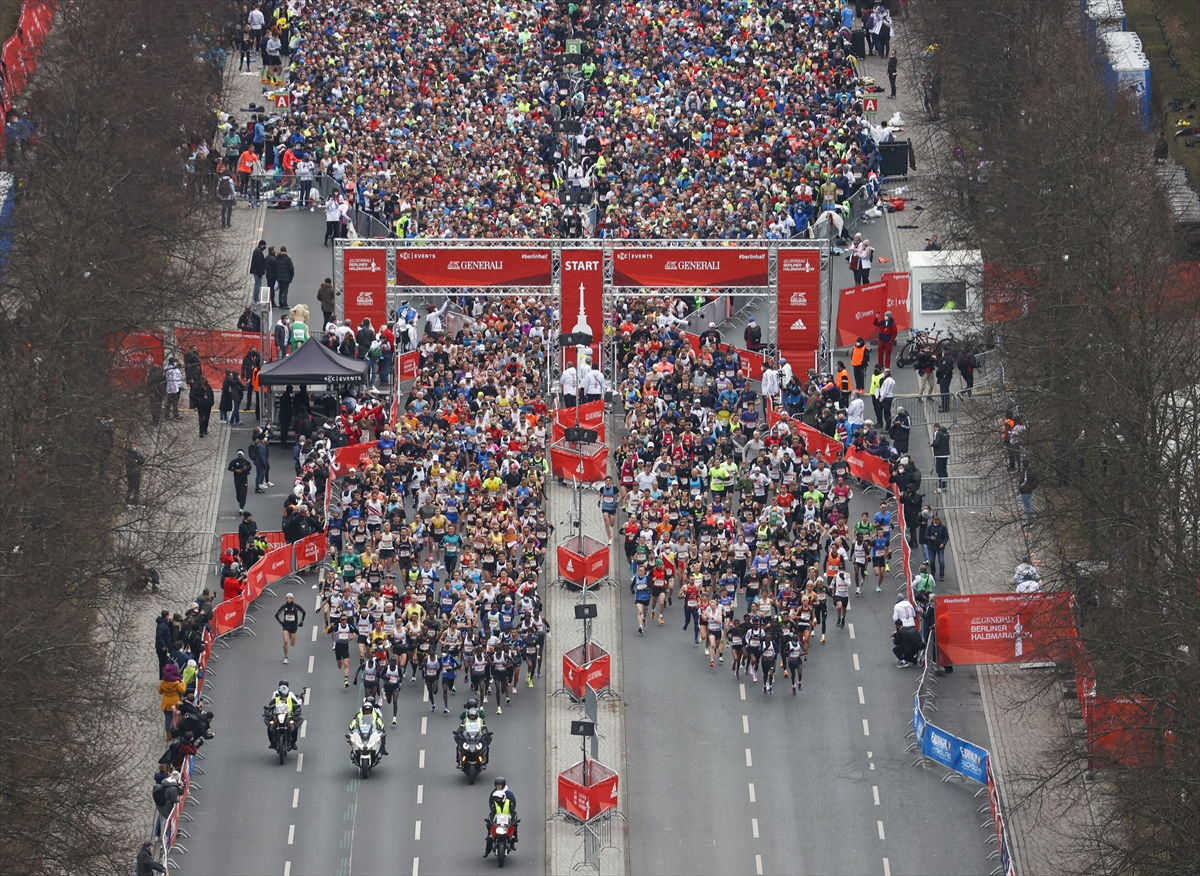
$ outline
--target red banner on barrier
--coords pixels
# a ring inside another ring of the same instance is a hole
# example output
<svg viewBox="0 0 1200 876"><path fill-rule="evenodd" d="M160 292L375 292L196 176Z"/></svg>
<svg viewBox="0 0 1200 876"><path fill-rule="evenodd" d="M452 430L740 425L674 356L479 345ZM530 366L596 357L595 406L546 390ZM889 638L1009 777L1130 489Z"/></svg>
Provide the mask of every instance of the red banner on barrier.
<svg viewBox="0 0 1200 876"><path fill-rule="evenodd" d="M565 430L570 427L560 424L556 419L552 424L551 444L565 439ZM606 440L604 423L602 419L599 423L593 426L584 426L581 422L581 428L590 428L597 430L597 443L605 443Z"/></svg>
<svg viewBox="0 0 1200 876"><path fill-rule="evenodd" d="M262 565L265 583L270 584L290 574L292 570L293 549L289 544L285 546L271 550L261 559L259 564Z"/></svg>
<svg viewBox="0 0 1200 876"><path fill-rule="evenodd" d="M420 356L420 352L416 350L401 354L397 359L397 378L399 383L403 383L415 381L418 375Z"/></svg>
<svg viewBox="0 0 1200 876"><path fill-rule="evenodd" d="M939 596L937 600L937 617L936 624L939 661L945 664L974 664L979 665L1059 660L1073 657L1076 632L1073 616L1073 597L1068 593L1032 593L1028 594L988 594Z"/></svg>
<svg viewBox="0 0 1200 876"><path fill-rule="evenodd" d="M618 800L618 774L597 761L588 758L586 762L580 762L558 775L558 806L569 816L584 823L616 807Z"/></svg>
<svg viewBox="0 0 1200 876"><path fill-rule="evenodd" d="M910 303L910 274L903 272L890 272L882 275L881 279L887 284L886 293L880 309L884 311L891 311L896 324L897 330L901 332L910 330L912 326Z"/></svg>
<svg viewBox="0 0 1200 876"><path fill-rule="evenodd" d="M815 364L815 356L820 344L820 305L821 287L820 252L815 250L784 250L778 252L778 345L781 357L792 363L794 372L801 376Z"/></svg>
<svg viewBox="0 0 1200 876"><path fill-rule="evenodd" d="M260 337L258 333L194 328L176 328L175 333L176 346L185 354L194 348L200 357L202 371L215 392L219 393L227 372L231 371L240 374L243 359L248 352L259 345Z"/></svg>
<svg viewBox="0 0 1200 876"><path fill-rule="evenodd" d="M350 325L357 328L364 319L370 319L373 326L377 329L386 322L387 310L386 300L387 292L387 251L381 248L361 247L348 247L343 250L343 308L344 318L350 321Z"/></svg>
<svg viewBox="0 0 1200 876"><path fill-rule="evenodd" d="M246 589L243 596L247 605L254 602L262 593L266 586L265 570L262 558L246 572Z"/></svg>
<svg viewBox="0 0 1200 876"><path fill-rule="evenodd" d="M591 347L593 367L601 368L603 353L603 250L596 249L564 249L561 254L561 303L560 332L573 333L582 328L579 324L581 310L586 316L586 323L593 337ZM564 351L564 355L573 357L574 351Z"/></svg>
<svg viewBox="0 0 1200 876"><path fill-rule="evenodd" d="M846 458L855 477L886 489L890 489L890 469L888 463L882 459L867 453L860 453L851 448L847 450Z"/></svg>
<svg viewBox="0 0 1200 876"><path fill-rule="evenodd" d="M610 547L602 541L586 536L576 535L558 544L556 548L559 578L581 586L594 584L609 573Z"/></svg>
<svg viewBox="0 0 1200 876"><path fill-rule="evenodd" d="M376 450L376 443L362 443L338 448L334 453L330 465L330 473L332 477L338 477L346 475L352 467L360 471L373 463L371 456L372 452Z"/></svg>
<svg viewBox="0 0 1200 876"><path fill-rule="evenodd" d="M246 601L243 595L235 598L224 600L213 607L212 627L218 636L222 635L244 626L246 613Z"/></svg>
<svg viewBox="0 0 1200 876"><path fill-rule="evenodd" d="M715 287L764 287L768 285L768 254L766 249L733 247L700 249L679 247L663 249L633 248L616 248L613 252L613 284L618 287L669 288Z"/></svg>
<svg viewBox="0 0 1200 876"><path fill-rule="evenodd" d="M573 407L555 409L554 414L554 424L566 427L571 427L577 425L583 428L602 430L604 426L604 401L595 401Z"/></svg>
<svg viewBox="0 0 1200 876"><path fill-rule="evenodd" d="M327 534L323 531L309 535L294 544L293 570L297 572L316 564L326 557L328 550Z"/></svg>
<svg viewBox="0 0 1200 876"><path fill-rule="evenodd" d="M569 481L576 480L587 483L603 481L606 475L608 450L605 445L586 443L577 444L561 441L550 445L550 459L553 476Z"/></svg>
<svg viewBox="0 0 1200 876"><path fill-rule="evenodd" d="M134 330L124 333L113 333L108 340L108 348L113 355L111 371L114 384L128 388L141 388L146 386L147 373L150 366L155 365L161 368L164 363L164 334L157 331Z"/></svg>
<svg viewBox="0 0 1200 876"><path fill-rule="evenodd" d="M886 296L887 284L883 279L872 283L841 289L839 293L837 324L837 346L851 346L860 337L870 341L878 331L873 323L880 309L880 301Z"/></svg>
<svg viewBox="0 0 1200 876"><path fill-rule="evenodd" d="M1154 702L1150 697L1138 696L1127 697L1095 696L1089 706L1086 724L1089 766L1095 769L1136 768L1150 765L1155 757Z"/></svg>
<svg viewBox="0 0 1200 876"><path fill-rule="evenodd" d="M551 283L551 251L547 248L445 248L407 247L396 250L396 282L397 286L447 288L470 287L548 287Z"/></svg>

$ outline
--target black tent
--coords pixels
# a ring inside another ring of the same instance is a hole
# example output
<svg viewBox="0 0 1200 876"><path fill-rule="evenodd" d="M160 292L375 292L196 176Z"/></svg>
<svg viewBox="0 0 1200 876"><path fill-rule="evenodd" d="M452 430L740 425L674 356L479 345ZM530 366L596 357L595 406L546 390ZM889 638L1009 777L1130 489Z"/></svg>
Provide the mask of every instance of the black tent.
<svg viewBox="0 0 1200 876"><path fill-rule="evenodd" d="M340 355L311 337L298 349L282 359L264 365L260 372L260 382L264 385L297 384L317 385L322 384L353 384L365 382L368 365L366 361Z"/></svg>

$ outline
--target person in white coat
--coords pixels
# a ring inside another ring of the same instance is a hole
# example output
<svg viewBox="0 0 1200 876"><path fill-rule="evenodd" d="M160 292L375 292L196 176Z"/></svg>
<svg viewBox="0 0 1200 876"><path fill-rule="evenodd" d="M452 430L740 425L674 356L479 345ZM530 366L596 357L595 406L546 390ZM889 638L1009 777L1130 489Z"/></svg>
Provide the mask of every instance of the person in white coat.
<svg viewBox="0 0 1200 876"><path fill-rule="evenodd" d="M449 299L447 299L440 308L432 312L427 316L426 327L426 334L439 335L443 332L443 315L445 314L449 304Z"/></svg>
<svg viewBox="0 0 1200 876"><path fill-rule="evenodd" d="M847 427L851 435L856 433L861 430L865 415L865 407L861 390L856 390L847 407L846 418Z"/></svg>
<svg viewBox="0 0 1200 876"><path fill-rule="evenodd" d="M561 390L564 407L575 407L578 403L578 397L579 383L578 370L573 363L563 370L561 377Z"/></svg>
<svg viewBox="0 0 1200 876"><path fill-rule="evenodd" d="M584 372L582 386L582 403L586 404L603 399L605 390L605 379L601 370L590 367Z"/></svg>
<svg viewBox="0 0 1200 876"><path fill-rule="evenodd" d="M779 372L769 365L764 365L761 381L761 388L763 397L764 421L767 417L768 401L777 408L780 406L781 385Z"/></svg>

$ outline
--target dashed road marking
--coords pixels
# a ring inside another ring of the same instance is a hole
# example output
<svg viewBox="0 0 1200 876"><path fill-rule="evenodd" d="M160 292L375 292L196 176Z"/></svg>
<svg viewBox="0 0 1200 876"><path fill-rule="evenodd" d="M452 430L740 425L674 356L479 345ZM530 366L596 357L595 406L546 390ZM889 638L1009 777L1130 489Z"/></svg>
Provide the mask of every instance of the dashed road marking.
<svg viewBox="0 0 1200 876"><path fill-rule="evenodd" d="M421 838L421 827L422 823L419 819L415 823L415 841L419 841Z"/></svg>
<svg viewBox="0 0 1200 876"><path fill-rule="evenodd" d="M419 784L417 787L417 804L421 805L423 801L423 784Z"/></svg>
<svg viewBox="0 0 1200 876"><path fill-rule="evenodd" d="M884 857L882 860L883 866L883 872L884 876L891 876L890 865L888 858Z"/></svg>
<svg viewBox="0 0 1200 876"><path fill-rule="evenodd" d="M419 857L414 857L413 861L412 876L418 876L419 872Z"/></svg>
<svg viewBox="0 0 1200 876"><path fill-rule="evenodd" d="M862 686L858 686L857 691L860 704L865 704L865 700L863 688Z"/></svg>
<svg viewBox="0 0 1200 876"><path fill-rule="evenodd" d="M317 641L318 631L317 627L315 625L312 629L311 641L314 643Z"/></svg>
<svg viewBox="0 0 1200 876"><path fill-rule="evenodd" d="M870 736L868 720L864 718L862 721L864 736Z"/></svg>
<svg viewBox="0 0 1200 876"><path fill-rule="evenodd" d="M756 854L755 856L756 872L757 876L762 876L763 870L761 854Z"/></svg>
<svg viewBox="0 0 1200 876"><path fill-rule="evenodd" d="M884 826L882 821L878 819L877 824L878 835L880 840L884 840L885 838Z"/></svg>
<svg viewBox="0 0 1200 876"><path fill-rule="evenodd" d="M314 672L315 659L315 655L310 655L308 659L308 673L311 674Z"/></svg>
<svg viewBox="0 0 1200 876"><path fill-rule="evenodd" d="M744 683L739 683L740 695L740 700L746 700L746 689Z"/></svg>
<svg viewBox="0 0 1200 876"><path fill-rule="evenodd" d="M420 750L419 755L419 761L418 768L422 770L425 766L425 750Z"/></svg>
<svg viewBox="0 0 1200 876"><path fill-rule="evenodd" d="M849 637L852 641L856 638L855 631L853 623L848 623L847 628L849 633Z"/></svg>
<svg viewBox="0 0 1200 876"><path fill-rule="evenodd" d="M424 687L423 690L423 703L429 703L429 687Z"/></svg>
<svg viewBox="0 0 1200 876"><path fill-rule="evenodd" d="M295 825L293 824L289 826L287 845L291 845L294 843Z"/></svg>
<svg viewBox="0 0 1200 876"><path fill-rule="evenodd" d="M748 715L742 715L742 722L743 730L744 734L749 734Z"/></svg>
<svg viewBox="0 0 1200 876"><path fill-rule="evenodd" d="M880 800L878 786L872 786L873 801L875 806L880 806Z"/></svg>
<svg viewBox="0 0 1200 876"><path fill-rule="evenodd" d="M428 716L423 716L421 723L421 735L427 735L427 726Z"/></svg>
<svg viewBox="0 0 1200 876"><path fill-rule="evenodd" d="M745 751L746 767L752 767L752 754L750 748L746 748Z"/></svg>
<svg viewBox="0 0 1200 876"><path fill-rule="evenodd" d="M283 876L290 876L291 864L290 860L285 862L283 873Z"/></svg>
<svg viewBox="0 0 1200 876"><path fill-rule="evenodd" d="M856 671L860 671L859 659L857 653L853 653L852 657L854 669Z"/></svg>
<svg viewBox="0 0 1200 876"><path fill-rule="evenodd" d="M308 724L307 725L307 721L303 723L302 722L299 733L299 738L306 738L306 733Z"/></svg>
<svg viewBox="0 0 1200 876"><path fill-rule="evenodd" d="M759 826L757 818L752 818L752 834L754 838L759 839Z"/></svg>
<svg viewBox="0 0 1200 876"><path fill-rule="evenodd" d="M298 805L300 790L299 788L295 788L293 793L292 808L298 808Z"/></svg>
<svg viewBox="0 0 1200 876"><path fill-rule="evenodd" d="M749 799L751 803L756 802L755 788L754 783L749 783Z"/></svg>
<svg viewBox="0 0 1200 876"><path fill-rule="evenodd" d="M312 692L311 688L306 688L304 694L304 705L311 705Z"/></svg>
<svg viewBox="0 0 1200 876"><path fill-rule="evenodd" d="M302 752L297 755L297 768L296 770L298 773L302 771L303 761L304 755Z"/></svg>

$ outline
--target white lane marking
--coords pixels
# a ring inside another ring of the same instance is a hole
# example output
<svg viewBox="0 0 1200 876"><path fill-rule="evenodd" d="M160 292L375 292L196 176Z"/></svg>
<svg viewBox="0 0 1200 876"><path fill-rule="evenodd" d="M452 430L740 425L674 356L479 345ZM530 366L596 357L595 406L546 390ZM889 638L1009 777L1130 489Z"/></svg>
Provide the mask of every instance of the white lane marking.
<svg viewBox="0 0 1200 876"><path fill-rule="evenodd" d="M742 722L743 730L744 734L749 734L748 715L742 715Z"/></svg>
<svg viewBox="0 0 1200 876"><path fill-rule="evenodd" d="M419 784L417 788L417 804L421 805L423 801L423 784Z"/></svg>
<svg viewBox="0 0 1200 876"><path fill-rule="evenodd" d="M303 761L304 755L302 752L297 754L297 768L296 770L298 773L302 771Z"/></svg>
<svg viewBox="0 0 1200 876"><path fill-rule="evenodd" d="M757 818L752 818L752 833L754 838L759 838L759 827Z"/></svg>
<svg viewBox="0 0 1200 876"><path fill-rule="evenodd" d="M419 857L414 857L413 861L412 876L419 876Z"/></svg>
<svg viewBox="0 0 1200 876"><path fill-rule="evenodd" d="M746 698L746 689L744 683L739 683L740 693L740 699L744 701Z"/></svg>
<svg viewBox="0 0 1200 876"><path fill-rule="evenodd" d="M859 686L857 688L858 697L860 704L865 704L865 699L864 694L863 687Z"/></svg>
<svg viewBox="0 0 1200 876"><path fill-rule="evenodd" d="M425 750L420 750L419 755L419 769L423 769L425 766Z"/></svg>
<svg viewBox="0 0 1200 876"><path fill-rule="evenodd" d="M870 736L868 720L864 718L862 721L864 736Z"/></svg>
<svg viewBox="0 0 1200 876"><path fill-rule="evenodd" d="M752 767L752 756L750 748L746 748L745 751L746 767Z"/></svg>
<svg viewBox="0 0 1200 876"><path fill-rule="evenodd" d="M849 638L853 641L856 637L853 623L848 623L847 626L849 634Z"/></svg>
<svg viewBox="0 0 1200 876"><path fill-rule="evenodd" d="M860 671L859 659L857 653L852 654L853 664L855 671Z"/></svg>
<svg viewBox="0 0 1200 876"><path fill-rule="evenodd" d="M293 793L292 808L298 808L298 805L300 789L299 788L295 788Z"/></svg>
<svg viewBox="0 0 1200 876"><path fill-rule="evenodd" d="M762 876L763 872L762 861L761 854L756 854L755 856L756 872L757 876Z"/></svg>
<svg viewBox="0 0 1200 876"><path fill-rule="evenodd" d="M884 876L891 876L890 866L889 859L885 857L882 859L883 867L883 872Z"/></svg>
<svg viewBox="0 0 1200 876"><path fill-rule="evenodd" d="M311 688L306 688L304 695L304 705L311 705L312 692Z"/></svg>
<svg viewBox="0 0 1200 876"><path fill-rule="evenodd" d="M878 835L880 840L885 840L885 835L883 822L880 819L877 823Z"/></svg>
<svg viewBox="0 0 1200 876"><path fill-rule="evenodd" d="M880 805L880 800L878 786L872 786L873 799L875 807Z"/></svg>
<svg viewBox="0 0 1200 876"><path fill-rule="evenodd" d="M871 770L875 770L875 766L872 762L869 766L870 771Z"/></svg>
<svg viewBox="0 0 1200 876"><path fill-rule="evenodd" d="M321 604L322 598L319 592L315 599L315 603L313 611L315 612L320 611Z"/></svg>
<svg viewBox="0 0 1200 876"><path fill-rule="evenodd" d="M427 731L427 725L428 717L422 717L421 728L421 735L426 735Z"/></svg>
<svg viewBox="0 0 1200 876"><path fill-rule="evenodd" d="M293 824L289 826L289 828L287 844L291 846L294 842L295 825Z"/></svg>
<svg viewBox="0 0 1200 876"><path fill-rule="evenodd" d="M749 783L749 799L751 803L756 802L755 788L754 783Z"/></svg>
<svg viewBox="0 0 1200 876"><path fill-rule="evenodd" d="M306 733L308 724L306 720L306 722L302 723L299 733L299 738L306 738Z"/></svg>
<svg viewBox="0 0 1200 876"><path fill-rule="evenodd" d="M317 627L315 625L312 629L311 641L314 643L317 641L318 631Z"/></svg>
<svg viewBox="0 0 1200 876"><path fill-rule="evenodd" d="M423 690L423 703L429 703L429 687L424 687Z"/></svg>
<svg viewBox="0 0 1200 876"><path fill-rule="evenodd" d="M418 842L421 838L421 826L422 822L418 819L415 823L415 835L414 839Z"/></svg>
<svg viewBox="0 0 1200 876"><path fill-rule="evenodd" d="M308 672L309 674L313 673L314 669L315 659L315 655L310 655L308 659Z"/></svg>
<svg viewBox="0 0 1200 876"><path fill-rule="evenodd" d="M291 861L285 861L285 864L283 872L283 876L290 876L291 865Z"/></svg>

